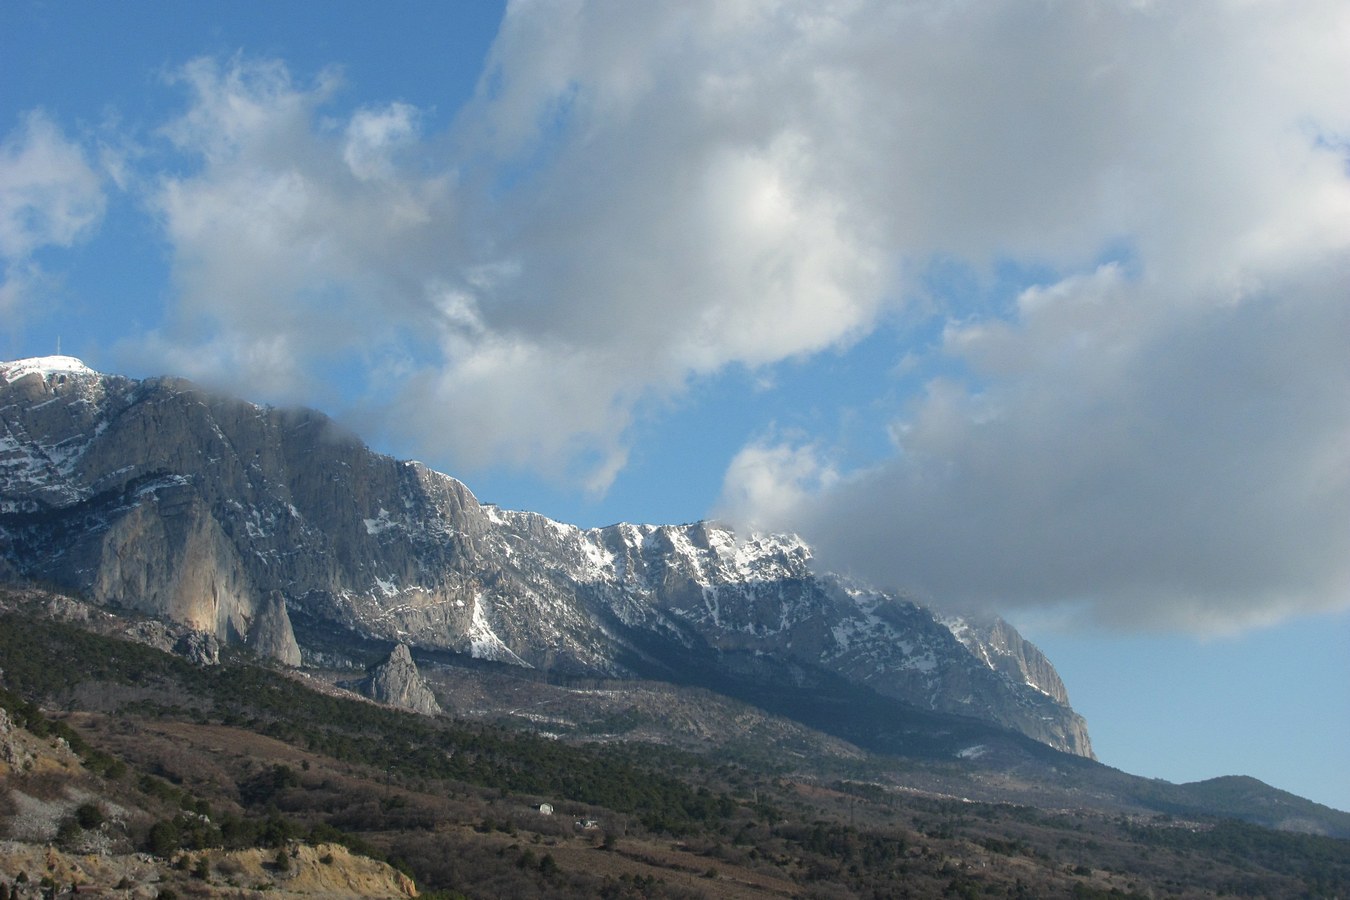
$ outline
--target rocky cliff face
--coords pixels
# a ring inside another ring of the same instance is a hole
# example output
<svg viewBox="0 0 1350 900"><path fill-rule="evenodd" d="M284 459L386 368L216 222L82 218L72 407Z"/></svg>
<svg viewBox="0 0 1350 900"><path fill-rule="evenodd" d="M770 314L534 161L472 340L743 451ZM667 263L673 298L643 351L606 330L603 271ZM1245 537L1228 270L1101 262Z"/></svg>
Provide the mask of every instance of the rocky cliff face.
<svg viewBox="0 0 1350 900"><path fill-rule="evenodd" d="M68 357L0 364L0 576L52 583L104 603L160 615L228 641L250 641L264 653L292 665L305 658L291 631L286 609L372 637L558 671L679 678L681 665L712 666L732 677L780 680L787 668L843 680L922 709L981 718L1076 754L1092 755L1082 720L1072 711L1052 666L1004 622L981 630L940 621L925 607L813 570L809 546L790 536L739 536L709 523L672 526L619 525L585 531L533 514L483 506L462 483L419 465L375 454L316 412L277 410L212 396L179 379L137 381L95 373Z"/></svg>
<svg viewBox="0 0 1350 900"><path fill-rule="evenodd" d="M1027 693L1029 706L1039 706L1050 710L1071 708L1067 690L1049 659L1034 645L1025 639L1010 625L999 617L987 614L982 616L945 618L941 621L975 658L983 662L986 668L1043 696L1042 701ZM1047 717L1048 727L1061 735L1058 739L1065 745L1080 748L1081 755L1093 756L1086 723L1079 715L1060 715Z"/></svg>

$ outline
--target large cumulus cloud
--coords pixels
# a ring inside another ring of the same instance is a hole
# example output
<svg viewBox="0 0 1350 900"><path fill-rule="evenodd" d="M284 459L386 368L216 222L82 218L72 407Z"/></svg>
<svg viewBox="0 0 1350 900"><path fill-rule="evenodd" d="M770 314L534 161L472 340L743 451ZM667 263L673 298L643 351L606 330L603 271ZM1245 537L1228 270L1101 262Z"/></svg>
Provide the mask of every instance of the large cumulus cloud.
<svg viewBox="0 0 1350 900"><path fill-rule="evenodd" d="M944 346L967 363L980 384L934 378L923 397L892 424L896 455L879 466L840 477L814 448L767 443L743 449L728 473L727 511L763 526L798 528L813 538L828 565L857 571L933 603L1007 608L1058 605L1107 626L1224 631L1309 610L1343 608L1350 600L1350 414L1350 365L1343 347L1350 332L1350 266L1344 257L1248 284L1204 307L1189 297L1182 313L1114 266L1021 296L1015 321L952 326Z"/></svg>
<svg viewBox="0 0 1350 900"><path fill-rule="evenodd" d="M249 387L313 396L332 361L349 357L379 386L385 423L463 466L505 463L536 467L601 491L625 462L625 431L638 409L675 397L689 378L738 363L754 367L848 342L873 326L895 268L866 209L855 209L856 185L835 184L818 117L830 113L833 91L811 68L816 38L810 24L754 18L721 22L715 9L635 7L523 4L509 11L479 94L448 135L421 134L416 110L400 104L333 115L334 77L301 84L278 62L198 60L182 72L191 108L164 132L197 166L163 181L155 199L173 245L182 299L175 322L148 343L180 371L261 381ZM782 47L762 48L765 27Z"/></svg>
<svg viewBox="0 0 1350 900"><path fill-rule="evenodd" d="M1026 48L1036 59L976 70L1004 81L983 86L1005 106L1004 129L983 143L959 141L950 150L999 178L957 180L949 219L936 215L942 248L975 265L999 256L1050 263L1046 283L1030 286L1006 310L951 307L925 390L890 420L894 455L869 469L839 475L827 447L762 441L744 449L728 470L723 513L760 526L799 528L818 542L826 559L939 603L1000 606L1065 605L1073 615L1130 627L1224 630L1350 602L1350 366L1343 348L1350 333L1350 198L1345 137L1350 131L1350 97L1341 88L1350 66L1334 48L1350 36L1346 11L1330 5L1098 6L1040 10L1068 20L1067 30L1039 29ZM1063 114L1027 99L1047 80ZM1079 252L1108 254L1114 238L1117 262L1090 264ZM1064 128L1064 140L1023 133L1047 125Z"/></svg>
<svg viewBox="0 0 1350 900"><path fill-rule="evenodd" d="M140 180L168 241L177 285L167 322L123 351L250 394L337 406L354 385L367 390L363 414L408 446L458 469L520 465L602 492L626 463L634 420L681 396L691 382L736 367L764 373L874 335L944 321L940 339L897 346L905 383L924 387L875 426L890 431L892 455L858 471L828 434L753 443L729 465L722 512L744 522L803 531L831 559L933 599L970 603L1070 604L1102 620L1209 628L1350 602L1347 394L1350 91L1350 8L1335 0L1227 3L744 0L649 4L553 0L510 4L476 95L446 132L429 133L424 112L397 99L352 109L338 72L292 73L282 61L201 58L176 73L185 108L158 132L172 162ZM98 216L90 204L71 206L49 241L69 241ZM1011 295L987 289L1007 271L1020 274Z"/></svg>

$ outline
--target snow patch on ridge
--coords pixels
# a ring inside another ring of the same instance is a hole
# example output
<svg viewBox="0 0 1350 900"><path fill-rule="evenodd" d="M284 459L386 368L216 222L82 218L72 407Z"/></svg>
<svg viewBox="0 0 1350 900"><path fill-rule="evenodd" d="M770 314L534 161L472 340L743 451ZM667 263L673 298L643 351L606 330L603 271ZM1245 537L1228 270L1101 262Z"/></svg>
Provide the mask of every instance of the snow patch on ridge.
<svg viewBox="0 0 1350 900"><path fill-rule="evenodd" d="M371 536L375 536L396 527L399 524L391 520L389 511L380 506L376 518L367 518L362 520L365 526L367 534Z"/></svg>
<svg viewBox="0 0 1350 900"><path fill-rule="evenodd" d="M988 648L984 641L980 639L965 619L959 616L936 617L939 624L947 628L959 642L963 645L989 669L997 671L997 667L989 655Z"/></svg>
<svg viewBox="0 0 1350 900"><path fill-rule="evenodd" d="M0 364L0 376L8 383L12 383L30 374L37 373L45 378L57 374L96 375L100 374L86 366L79 358L62 355L28 358Z"/></svg>
<svg viewBox="0 0 1350 900"><path fill-rule="evenodd" d="M580 548L582 556L583 573L592 580L601 580L608 576L613 575L617 576L615 555L604 547L597 532L587 532L578 535Z"/></svg>
<svg viewBox="0 0 1350 900"><path fill-rule="evenodd" d="M10 493L23 494L38 492L61 505L78 502L88 497L93 492L70 484L70 478L82 458L94 441L107 427L106 422L100 422L88 437L73 438L54 444L45 444L16 435L6 426L4 434L0 434L0 490Z"/></svg>
<svg viewBox="0 0 1350 900"><path fill-rule="evenodd" d="M742 580L773 580L798 575L809 563L812 554L806 544L796 535L771 534L773 535L752 534L744 542L734 542L734 554L732 560L734 571Z"/></svg>
<svg viewBox="0 0 1350 900"><path fill-rule="evenodd" d="M471 655L475 658L511 663L527 668L534 668L518 656L495 634L487 619L480 594L474 594L470 628L467 635L470 643Z"/></svg>

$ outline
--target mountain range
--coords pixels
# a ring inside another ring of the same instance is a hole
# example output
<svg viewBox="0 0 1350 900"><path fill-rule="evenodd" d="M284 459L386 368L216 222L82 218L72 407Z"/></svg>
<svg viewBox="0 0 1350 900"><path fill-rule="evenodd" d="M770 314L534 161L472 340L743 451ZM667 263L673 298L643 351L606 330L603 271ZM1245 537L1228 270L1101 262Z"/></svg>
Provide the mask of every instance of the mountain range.
<svg viewBox="0 0 1350 900"><path fill-rule="evenodd" d="M739 535L714 523L612 526L585 530L532 513L482 504L462 482L421 465L377 454L318 411L268 408L216 395L178 378L133 379L97 373L72 357L47 357L0 364L0 578L49 586L107 607L160 616L226 643L242 643L285 665L339 666L353 662L351 639L377 639L539 670L546 676L641 678L700 685L759 702L787 715L825 705L828 717L852 709L869 721L873 742L904 751L924 714L953 718L963 741L984 727L1021 734L1066 753L1092 757L1088 731L1049 660L999 617L946 617L883 590L814 568L810 546L792 535Z"/></svg>
<svg viewBox="0 0 1350 900"><path fill-rule="evenodd" d="M97 373L69 356L0 363L0 891L30 897L25 871L45 867L48 883L236 897L242 889L292 896L529 896L675 897L973 895L977 889L1014 896L1342 895L1350 877L1350 816L1239 775L1178 786L1101 765L1051 661L997 616L941 614L893 593L823 569L795 535L739 534L715 522L582 528L481 502L456 478L377 453L317 411L260 407L170 377L139 380Z"/></svg>

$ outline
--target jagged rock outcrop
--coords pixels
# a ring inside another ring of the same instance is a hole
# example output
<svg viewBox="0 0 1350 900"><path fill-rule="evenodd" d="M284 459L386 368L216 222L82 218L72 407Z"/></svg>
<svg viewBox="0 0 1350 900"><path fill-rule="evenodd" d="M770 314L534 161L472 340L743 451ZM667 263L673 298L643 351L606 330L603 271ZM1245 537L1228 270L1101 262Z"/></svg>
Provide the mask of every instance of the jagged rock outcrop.
<svg viewBox="0 0 1350 900"><path fill-rule="evenodd" d="M247 635L247 642L259 656L293 667L300 666L302 661L300 648L296 640L291 622L287 613L284 596L276 590L270 592L266 601L261 605Z"/></svg>
<svg viewBox="0 0 1350 900"><path fill-rule="evenodd" d="M220 643L214 635L202 632L188 631L176 640L173 647L173 652L183 657L194 664L202 666L218 665L220 661Z"/></svg>
<svg viewBox="0 0 1350 900"><path fill-rule="evenodd" d="M1086 731L1046 661L1008 626L980 641L967 641L922 606L812 569L810 548L795 537L740 536L710 523L580 529L538 515L482 505L462 483L420 465L375 454L316 411L270 409L211 395L178 378L134 380L94 373L76 359L48 358L0 365L0 572L181 622L223 641L246 641L293 666L301 658L287 614L361 635L566 673L681 679L696 667L742 682L838 682L925 710L972 717L1016 730L1065 751L1091 756Z"/></svg>
<svg viewBox="0 0 1350 900"><path fill-rule="evenodd" d="M369 676L357 685L359 692L381 703L428 715L437 715L443 712L433 693L421 675L406 644L399 643L394 649L386 661L373 670Z"/></svg>
<svg viewBox="0 0 1350 900"><path fill-rule="evenodd" d="M15 726L8 713L4 708L0 708L0 774L6 774L10 772L21 772L31 766L34 756L18 738Z"/></svg>

